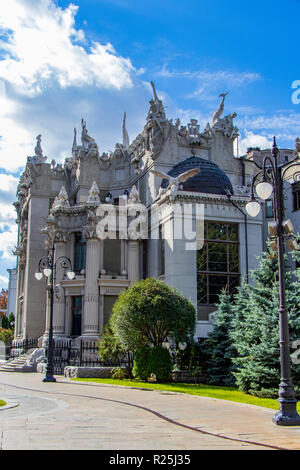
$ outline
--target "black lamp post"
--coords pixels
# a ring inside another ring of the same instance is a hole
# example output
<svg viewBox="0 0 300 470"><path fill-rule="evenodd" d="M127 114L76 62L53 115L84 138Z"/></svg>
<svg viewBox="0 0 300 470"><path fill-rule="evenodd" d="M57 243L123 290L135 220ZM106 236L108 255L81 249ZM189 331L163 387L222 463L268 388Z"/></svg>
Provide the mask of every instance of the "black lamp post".
<svg viewBox="0 0 300 470"><path fill-rule="evenodd" d="M35 274L36 280L41 280L44 274L49 280L49 284L46 289L49 291L50 301L50 316L49 323L48 346L47 361L45 375L43 382L57 382L54 376L53 353L53 309L55 288L57 263L59 263L61 268L65 270L67 275L69 279L74 279L75 274L72 270L72 265L70 259L65 256L61 256L54 261L55 247L54 243L52 243L52 246L48 255L48 256L41 258L38 264L38 269Z"/></svg>
<svg viewBox="0 0 300 470"><path fill-rule="evenodd" d="M246 206L247 213L253 217L257 216L260 210L260 204L256 200L254 194L254 187L259 198L266 200L273 194L274 204L274 214L276 223L275 228L276 243L275 247L278 252L279 286L279 291L280 305L279 309L280 333L280 346L281 380L279 394L280 411L273 416L273 422L278 425L287 426L300 426L300 417L297 412L296 406L297 402L296 396L291 376L289 328L288 323L288 314L286 304L285 279L284 252L284 219L284 210L283 187L284 181L291 180L300 168L300 160L298 156L293 160L280 165L278 161L278 155L279 151L276 145L275 136L272 151L272 158L268 156L265 157L261 169L253 178L251 190L251 199Z"/></svg>

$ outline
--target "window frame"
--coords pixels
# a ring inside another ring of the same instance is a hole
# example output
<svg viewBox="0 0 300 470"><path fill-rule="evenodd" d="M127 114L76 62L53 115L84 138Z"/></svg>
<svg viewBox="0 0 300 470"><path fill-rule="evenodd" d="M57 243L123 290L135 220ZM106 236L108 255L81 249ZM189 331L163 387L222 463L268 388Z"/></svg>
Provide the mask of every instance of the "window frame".
<svg viewBox="0 0 300 470"><path fill-rule="evenodd" d="M297 183L292 186L293 202L293 212L300 210L300 184L298 183Z"/></svg>
<svg viewBox="0 0 300 470"><path fill-rule="evenodd" d="M239 286L240 282L240 256L239 249L240 245L239 236L239 223L205 221L205 232L203 246L201 249L197 251L197 303L198 307L211 307L216 305L216 302L211 302L211 298L219 294L212 293L211 289L212 287L211 281L213 277L220 277L226 278L226 282L225 286L231 295L232 280L236 279ZM210 244L226 245L226 271L216 271L210 269L209 248ZM209 224L222 225L226 226L226 239L222 240L209 238L208 230ZM231 271L230 246L237 246L238 262L238 266L236 271ZM198 285L200 276L203 276L206 280L206 292L205 294L206 302L199 302L199 290ZM205 260L205 265L206 269L198 269L198 257L201 250L206 249ZM237 233L237 240L230 239L228 228L231 226L235 226Z"/></svg>

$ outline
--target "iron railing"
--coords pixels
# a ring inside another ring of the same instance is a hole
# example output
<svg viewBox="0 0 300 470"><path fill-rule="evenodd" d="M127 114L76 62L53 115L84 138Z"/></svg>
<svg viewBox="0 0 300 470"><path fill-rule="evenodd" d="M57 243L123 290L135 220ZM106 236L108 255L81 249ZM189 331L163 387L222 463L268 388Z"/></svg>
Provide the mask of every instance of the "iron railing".
<svg viewBox="0 0 300 470"><path fill-rule="evenodd" d="M26 353L31 349L39 348L38 347L38 338L30 338L32 339L28 339L14 340L12 344L8 346L7 344L7 356L12 359Z"/></svg>
<svg viewBox="0 0 300 470"><path fill-rule="evenodd" d="M87 367L124 367L131 366L132 362L131 354L120 358L116 361L103 361L99 355L98 345L98 341L87 341L81 340L77 343L69 339L65 340L55 341L53 355L54 373L60 375L64 375L64 368L68 366ZM47 354L47 347L46 349L46 356Z"/></svg>
<svg viewBox="0 0 300 470"><path fill-rule="evenodd" d="M54 373L60 375L64 375L64 368L68 366L87 367L131 367L134 359L130 353L123 357L118 358L117 360L103 361L102 360L99 354L98 345L98 341L84 341L86 340L75 341L71 339L66 339L62 340L55 340L54 343L53 355ZM38 348L38 338L16 340L15 339L11 345L6 345L2 355L0 353L0 359L11 360L26 353L31 349ZM45 351L45 357L47 358L48 349L46 344Z"/></svg>

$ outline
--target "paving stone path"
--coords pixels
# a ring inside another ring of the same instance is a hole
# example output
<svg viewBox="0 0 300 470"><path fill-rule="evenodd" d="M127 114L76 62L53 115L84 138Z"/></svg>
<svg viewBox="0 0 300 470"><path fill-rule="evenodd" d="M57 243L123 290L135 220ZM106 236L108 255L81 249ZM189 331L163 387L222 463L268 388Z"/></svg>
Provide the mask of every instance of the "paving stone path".
<svg viewBox="0 0 300 470"><path fill-rule="evenodd" d="M272 423L273 410L215 399L180 394L96 384L75 383L58 376L56 383L43 383L41 374L34 373L16 373L0 372L0 397L14 403L19 402L18 407L0 411L0 450L7 450L70 450L74 449L99 450L229 450L265 450L274 448L293 449L300 449L300 428L288 428L278 427Z"/></svg>

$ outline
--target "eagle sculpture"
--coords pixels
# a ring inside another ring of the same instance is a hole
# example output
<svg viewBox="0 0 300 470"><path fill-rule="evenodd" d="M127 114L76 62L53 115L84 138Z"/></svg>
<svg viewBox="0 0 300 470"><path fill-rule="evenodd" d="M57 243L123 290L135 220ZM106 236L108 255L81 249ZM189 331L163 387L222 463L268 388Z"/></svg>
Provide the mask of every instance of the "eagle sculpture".
<svg viewBox="0 0 300 470"><path fill-rule="evenodd" d="M169 175L159 171L155 170L150 170L153 174L164 179L167 179L169 182L169 184L166 190L166 191L170 190L170 199L174 199L179 188L180 184L186 181L190 178L196 175L200 172L200 168L195 168L187 171L181 174L176 177L173 177Z"/></svg>

